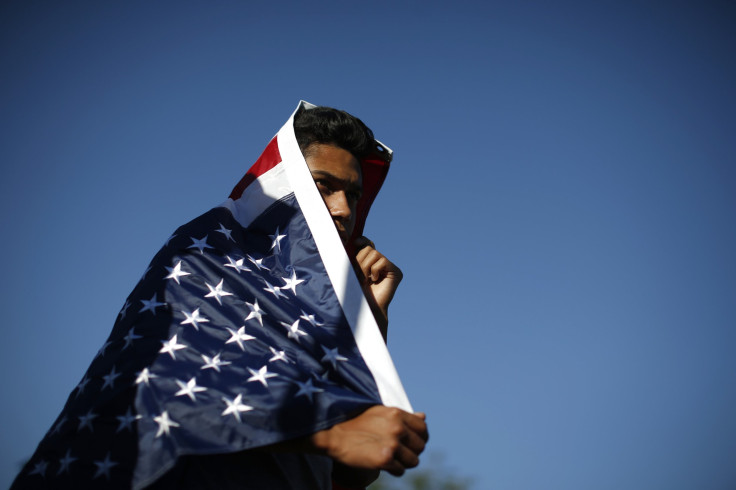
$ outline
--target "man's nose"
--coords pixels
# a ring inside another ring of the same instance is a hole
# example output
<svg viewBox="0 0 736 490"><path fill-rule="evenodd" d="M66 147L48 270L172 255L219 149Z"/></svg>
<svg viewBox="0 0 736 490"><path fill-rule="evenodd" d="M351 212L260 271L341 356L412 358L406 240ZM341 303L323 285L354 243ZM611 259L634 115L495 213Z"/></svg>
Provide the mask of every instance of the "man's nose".
<svg viewBox="0 0 736 490"><path fill-rule="evenodd" d="M332 194L329 207L331 215L335 218L347 219L351 218L352 210L349 204L347 196L344 191L339 191Z"/></svg>

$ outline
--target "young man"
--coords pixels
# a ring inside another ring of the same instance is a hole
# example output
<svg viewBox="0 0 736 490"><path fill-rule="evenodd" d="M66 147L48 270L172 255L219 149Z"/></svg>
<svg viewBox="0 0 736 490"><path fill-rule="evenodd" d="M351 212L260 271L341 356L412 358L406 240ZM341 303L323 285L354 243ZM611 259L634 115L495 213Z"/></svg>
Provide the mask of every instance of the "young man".
<svg viewBox="0 0 736 490"><path fill-rule="evenodd" d="M397 476L416 464L428 437L424 416L384 405L408 406L377 331L386 337L388 306L401 279L401 271L361 235L366 214L384 178L389 154L359 120L339 110L302 106L293 119L270 144L225 203L178 229L159 253L121 311L112 333L39 448L16 480L13 488L179 488L330 489L332 480L342 486L362 487L374 480L383 469ZM357 276L342 278L352 264ZM366 317L363 303L374 313Z"/></svg>

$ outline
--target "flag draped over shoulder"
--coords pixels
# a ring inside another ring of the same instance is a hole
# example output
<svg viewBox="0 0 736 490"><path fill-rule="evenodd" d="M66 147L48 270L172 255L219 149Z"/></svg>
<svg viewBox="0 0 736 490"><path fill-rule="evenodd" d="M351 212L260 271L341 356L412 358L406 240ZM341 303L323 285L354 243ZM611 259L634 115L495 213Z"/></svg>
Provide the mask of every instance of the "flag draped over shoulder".
<svg viewBox="0 0 736 490"><path fill-rule="evenodd" d="M111 333L77 387L72 392L63 411L17 479L13 488L144 488L170 470L181 455L230 453L268 445L310 434L344 421L375 403L411 409L340 238L316 188L295 139L292 116L222 206L213 209L176 230L156 256L123 307ZM383 158L363 160L364 196L359 204L357 233L361 233L365 217L387 171L389 150L379 146Z"/></svg>

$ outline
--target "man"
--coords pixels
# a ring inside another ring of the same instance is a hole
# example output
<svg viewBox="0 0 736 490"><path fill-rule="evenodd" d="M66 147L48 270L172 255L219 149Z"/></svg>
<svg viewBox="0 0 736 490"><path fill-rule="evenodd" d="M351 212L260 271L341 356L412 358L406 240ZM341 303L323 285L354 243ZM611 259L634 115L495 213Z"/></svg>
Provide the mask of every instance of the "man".
<svg viewBox="0 0 736 490"><path fill-rule="evenodd" d="M374 140L372 132L359 120L343 112L303 104L239 184L227 202L178 229L157 256L127 302L111 334L62 413L14 484L14 488L330 488L330 479L347 487L364 487L385 470L397 476L416 464L428 438L423 415L383 405L409 406L386 353L376 346L375 338L386 337L387 310L403 274L361 234L366 214L386 174L389 152ZM352 263L357 275L342 276ZM351 284L358 284L358 294L351 294Z"/></svg>

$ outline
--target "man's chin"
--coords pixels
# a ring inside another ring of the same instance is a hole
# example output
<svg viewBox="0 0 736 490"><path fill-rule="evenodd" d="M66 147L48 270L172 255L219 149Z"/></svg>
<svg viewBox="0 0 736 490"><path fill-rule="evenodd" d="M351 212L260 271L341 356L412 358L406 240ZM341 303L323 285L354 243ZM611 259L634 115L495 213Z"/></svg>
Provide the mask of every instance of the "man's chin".
<svg viewBox="0 0 736 490"><path fill-rule="evenodd" d="M336 229L342 242L346 247L350 239L350 233L343 227L336 223Z"/></svg>

